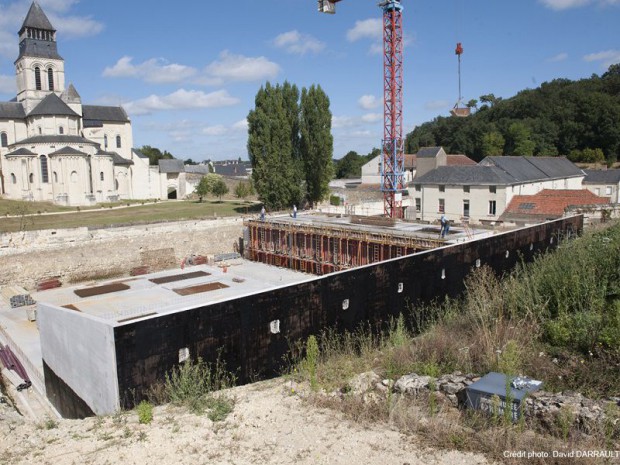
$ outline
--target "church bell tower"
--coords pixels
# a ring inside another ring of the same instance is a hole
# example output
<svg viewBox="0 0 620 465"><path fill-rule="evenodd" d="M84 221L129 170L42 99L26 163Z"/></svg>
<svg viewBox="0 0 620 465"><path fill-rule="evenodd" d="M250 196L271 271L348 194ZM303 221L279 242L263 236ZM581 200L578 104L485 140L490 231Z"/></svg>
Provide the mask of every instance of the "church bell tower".
<svg viewBox="0 0 620 465"><path fill-rule="evenodd" d="M59 95L65 90L64 60L57 52L56 31L36 0L31 6L19 32L19 56L15 62L17 85L17 101L22 103L27 114L44 98L53 92Z"/></svg>

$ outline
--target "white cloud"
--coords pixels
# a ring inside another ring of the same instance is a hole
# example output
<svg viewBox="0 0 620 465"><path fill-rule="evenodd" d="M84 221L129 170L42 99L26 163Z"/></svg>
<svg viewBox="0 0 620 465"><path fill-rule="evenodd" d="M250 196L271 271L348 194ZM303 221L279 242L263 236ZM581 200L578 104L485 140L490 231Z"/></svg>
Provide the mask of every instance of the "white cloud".
<svg viewBox="0 0 620 465"><path fill-rule="evenodd" d="M574 8L582 7L593 3L599 6L609 6L616 5L620 4L620 0L539 0L542 4L551 9L558 11Z"/></svg>
<svg viewBox="0 0 620 465"><path fill-rule="evenodd" d="M380 121L382 121L383 117L383 114L379 113L366 113L368 114L364 114L361 118L362 121L366 123L374 123Z"/></svg>
<svg viewBox="0 0 620 465"><path fill-rule="evenodd" d="M381 104L381 102L376 96L372 95L363 95L358 99L358 103L360 107L364 109L369 110L379 107Z"/></svg>
<svg viewBox="0 0 620 465"><path fill-rule="evenodd" d="M352 127L356 124L353 118L348 116L333 116L332 119L332 128L337 129L339 128Z"/></svg>
<svg viewBox="0 0 620 465"><path fill-rule="evenodd" d="M247 131L248 127L248 124L247 119L243 119L243 120L238 121L232 125L233 130L236 131Z"/></svg>
<svg viewBox="0 0 620 465"><path fill-rule="evenodd" d="M347 31L347 38L351 43L361 39L365 39L382 40L383 34L383 25L381 19L366 19L368 20L356 21L355 26L351 29Z"/></svg>
<svg viewBox="0 0 620 465"><path fill-rule="evenodd" d="M213 126L208 126L202 129L201 133L210 136L221 136L227 133L228 132L228 128L227 128L223 125L217 125Z"/></svg>
<svg viewBox="0 0 620 465"><path fill-rule="evenodd" d="M289 53L303 55L308 52L317 53L321 52L325 48L325 44L311 35L299 33L297 30L292 30L281 34L276 37L273 42L276 47L286 50Z"/></svg>
<svg viewBox="0 0 620 465"><path fill-rule="evenodd" d="M155 111L212 108L236 105L241 101L237 98L230 96L227 91L223 90L218 91L207 94L201 91L179 89L173 93L165 96L151 95L145 98L127 103L123 105L127 112L132 115L138 115L149 114Z"/></svg>
<svg viewBox="0 0 620 465"><path fill-rule="evenodd" d="M105 68L103 72L103 76L108 77L130 77L140 79L150 83L171 83L184 81L192 77L197 74L197 70L191 67L173 63L171 64L162 58L153 58L139 64L134 65L132 62L132 57L124 56L118 60L114 66Z"/></svg>
<svg viewBox="0 0 620 465"><path fill-rule="evenodd" d="M426 110L438 110L446 108L451 104L446 100L436 100L432 101L426 102L424 106Z"/></svg>
<svg viewBox="0 0 620 465"><path fill-rule="evenodd" d="M606 69L613 64L620 63L620 50L608 50L595 53L589 54L583 57L584 60L588 62L601 61L601 68Z"/></svg>
<svg viewBox="0 0 620 465"><path fill-rule="evenodd" d="M94 36L100 33L105 29L104 24L95 20L90 16L83 17L75 16L60 16L53 14L49 14L48 17L53 26L57 29L57 33L62 39L66 38L68 39Z"/></svg>
<svg viewBox="0 0 620 465"><path fill-rule="evenodd" d="M549 62L559 62L564 61L568 58L568 54L566 52L562 52L552 57L547 60Z"/></svg>
<svg viewBox="0 0 620 465"><path fill-rule="evenodd" d="M213 62L206 67L206 72L212 83L220 83L232 80L235 81L256 81L275 78L280 71L280 66L264 57L246 57L242 55L235 55L225 50L220 55L219 59Z"/></svg>
<svg viewBox="0 0 620 465"><path fill-rule="evenodd" d="M16 85L16 80L15 76L0 75L0 93L4 93L8 94L15 95L17 90Z"/></svg>

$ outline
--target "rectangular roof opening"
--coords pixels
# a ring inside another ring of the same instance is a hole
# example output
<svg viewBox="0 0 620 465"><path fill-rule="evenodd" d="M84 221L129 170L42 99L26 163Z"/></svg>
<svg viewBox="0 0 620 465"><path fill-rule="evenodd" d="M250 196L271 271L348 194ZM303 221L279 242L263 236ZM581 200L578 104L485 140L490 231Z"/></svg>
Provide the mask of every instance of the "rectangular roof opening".
<svg viewBox="0 0 620 465"><path fill-rule="evenodd" d="M114 283L110 284L99 286L74 290L75 294L83 298L88 297L121 291L131 289L128 285L121 283Z"/></svg>
<svg viewBox="0 0 620 465"><path fill-rule="evenodd" d="M220 282L212 282L209 283L193 286L182 288L173 289L174 292L182 296L192 295L194 294L212 291L220 289L228 288L229 286Z"/></svg>
<svg viewBox="0 0 620 465"><path fill-rule="evenodd" d="M196 278L201 277L208 276L211 274L204 271L196 271L187 273L161 277L157 278L153 278L149 279L152 283L157 284L164 284L184 280Z"/></svg>

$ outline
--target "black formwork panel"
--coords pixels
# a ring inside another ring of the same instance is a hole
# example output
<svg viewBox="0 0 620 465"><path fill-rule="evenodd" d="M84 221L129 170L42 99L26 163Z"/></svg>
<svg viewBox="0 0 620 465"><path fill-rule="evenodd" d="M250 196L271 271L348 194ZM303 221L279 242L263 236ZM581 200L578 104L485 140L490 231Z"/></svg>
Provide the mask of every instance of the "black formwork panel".
<svg viewBox="0 0 620 465"><path fill-rule="evenodd" d="M122 399L140 400L140 395L153 383L164 379L165 374L179 364L179 349L188 347L192 357L201 356L206 362L214 362L219 354L223 357L227 367L237 375L241 383L278 375L281 371L284 357L292 344L326 328L333 328L340 332L356 330L362 324L384 327L392 318L434 300L457 296L464 290L464 278L479 261L499 274L509 271L521 260L532 260L537 254L557 247L558 239L581 231L584 217L578 216L412 255L314 278L307 281L228 301L126 324L115 328L115 335L119 389ZM279 331L271 332L272 322L277 322ZM402 282L402 292L397 291Z"/></svg>

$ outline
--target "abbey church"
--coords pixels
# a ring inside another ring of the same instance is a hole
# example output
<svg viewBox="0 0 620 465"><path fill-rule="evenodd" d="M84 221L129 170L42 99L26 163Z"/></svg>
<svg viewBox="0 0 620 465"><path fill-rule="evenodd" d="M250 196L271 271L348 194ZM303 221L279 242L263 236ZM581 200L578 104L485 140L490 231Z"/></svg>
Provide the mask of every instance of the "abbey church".
<svg viewBox="0 0 620 465"><path fill-rule="evenodd" d="M166 173L160 173L158 166L149 167L149 159L134 149L131 123L123 107L88 105L82 104L80 95L72 84L65 85L64 61L57 51L56 31L39 5L34 1L19 31L19 55L15 62L17 97L9 102L0 102L0 193L4 198L20 200L49 201L59 204L76 206L129 199L167 198Z"/></svg>

